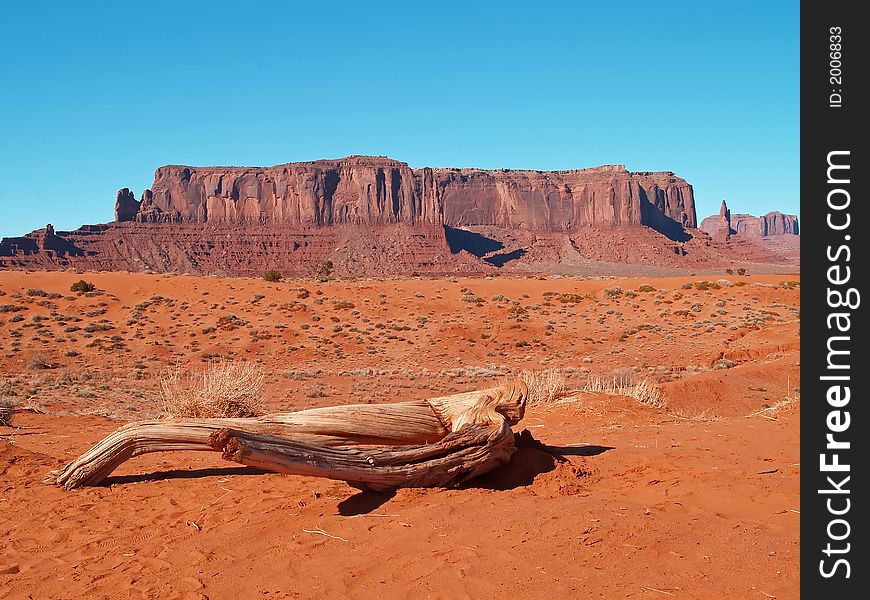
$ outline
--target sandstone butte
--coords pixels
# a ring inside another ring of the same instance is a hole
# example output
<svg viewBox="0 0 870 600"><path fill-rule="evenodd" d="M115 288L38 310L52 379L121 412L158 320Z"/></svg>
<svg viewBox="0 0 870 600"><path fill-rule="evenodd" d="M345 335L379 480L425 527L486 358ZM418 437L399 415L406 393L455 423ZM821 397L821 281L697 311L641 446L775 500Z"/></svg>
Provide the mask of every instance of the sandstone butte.
<svg viewBox="0 0 870 600"><path fill-rule="evenodd" d="M758 217L748 214L732 214L723 199L719 214L705 218L701 223L700 228L713 237L728 238L732 235L739 234L754 239L759 239L772 236L793 235L799 235L799 228L797 216L782 213L778 211L772 211L762 216Z"/></svg>
<svg viewBox="0 0 870 600"><path fill-rule="evenodd" d="M157 169L152 186L137 199L127 187L116 193L115 222L58 233L52 226L0 242L0 268L120 270L240 275L259 275L271 267L286 275L310 274L315 263L331 261L338 275L376 275L489 273L504 267L516 271L588 272L590 263L654 265L675 269L730 264L736 258L771 263L790 262L768 249L750 247L730 248L698 228L692 186L672 172L631 172L621 165L559 171L453 168L410 168L408 164L385 157L350 156L342 159L292 163L270 167L199 167L168 165ZM764 232L788 227L774 218ZM743 230L754 232L758 227L744 219Z"/></svg>

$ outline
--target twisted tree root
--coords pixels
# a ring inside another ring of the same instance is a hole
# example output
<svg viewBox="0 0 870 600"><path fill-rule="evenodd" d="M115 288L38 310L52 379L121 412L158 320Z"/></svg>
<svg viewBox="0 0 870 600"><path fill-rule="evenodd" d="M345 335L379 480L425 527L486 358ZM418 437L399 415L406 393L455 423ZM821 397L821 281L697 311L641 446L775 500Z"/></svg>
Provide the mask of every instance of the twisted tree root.
<svg viewBox="0 0 870 600"><path fill-rule="evenodd" d="M519 381L493 388L426 400L377 405L348 405L269 415L255 419L178 419L135 422L119 428L80 457L60 469L47 474L44 481L70 490L85 485L98 485L123 462L145 453L190 450L221 451L223 459L270 471L343 480L357 487L379 491L400 487L448 487L467 481L509 461L515 449L511 427L523 418L528 391L524 383Z"/></svg>

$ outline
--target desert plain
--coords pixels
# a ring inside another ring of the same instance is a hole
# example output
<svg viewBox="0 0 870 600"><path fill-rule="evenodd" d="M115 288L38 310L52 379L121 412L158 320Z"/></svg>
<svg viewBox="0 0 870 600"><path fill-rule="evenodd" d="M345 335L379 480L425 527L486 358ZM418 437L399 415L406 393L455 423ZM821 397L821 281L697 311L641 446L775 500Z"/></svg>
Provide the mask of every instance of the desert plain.
<svg viewBox="0 0 870 600"><path fill-rule="evenodd" d="M0 433L0 598L639 598L795 598L799 596L800 276L725 273L711 275L634 278L531 276L475 278L354 278L265 280L170 274L0 271L0 399L15 411ZM400 489L392 493L362 492L339 481L267 473L223 461L215 452L149 454L124 463L103 485L70 491L44 484L42 478L126 422L161 416L160 381L175 369L193 373L218 360L254 363L265 372L264 409L274 412L340 404L409 400L485 388L527 372L562 380L562 392L529 406L517 428L521 446L510 463L457 489ZM95 285L95 293L73 293L70 285L82 279Z"/></svg>

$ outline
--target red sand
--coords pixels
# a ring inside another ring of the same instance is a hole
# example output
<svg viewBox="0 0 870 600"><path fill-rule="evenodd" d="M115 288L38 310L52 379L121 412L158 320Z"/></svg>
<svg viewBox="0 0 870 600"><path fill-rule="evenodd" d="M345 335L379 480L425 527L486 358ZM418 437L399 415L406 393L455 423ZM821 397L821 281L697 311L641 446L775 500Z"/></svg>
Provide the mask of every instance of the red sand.
<svg viewBox="0 0 870 600"><path fill-rule="evenodd" d="M500 598L796 598L799 594L799 336L799 288L781 286L797 276L722 277L748 285L682 289L702 277L620 280L528 279L296 281L271 284L258 280L131 274L1 272L0 306L26 306L0 313L0 396L45 413L17 412L12 428L0 427L0 598L252 598ZM68 492L41 484L44 473L75 457L123 422L159 413L158 377L174 365L199 369L216 355L258 361L270 373L266 387L268 410L290 410L319 405L425 397L485 387L523 369L563 368L570 388L621 368L660 383L669 400L668 410L647 407L630 398L586 393L531 408L519 426L552 449L521 448L510 464L460 490L400 490L393 495L364 494L340 482L261 473L224 462L214 453L147 455L124 464L104 486ZM84 277L105 294L68 300L70 283ZM605 298L605 288L622 288L619 297ZM789 398L787 405L747 417ZM658 291L636 291L645 282Z"/></svg>

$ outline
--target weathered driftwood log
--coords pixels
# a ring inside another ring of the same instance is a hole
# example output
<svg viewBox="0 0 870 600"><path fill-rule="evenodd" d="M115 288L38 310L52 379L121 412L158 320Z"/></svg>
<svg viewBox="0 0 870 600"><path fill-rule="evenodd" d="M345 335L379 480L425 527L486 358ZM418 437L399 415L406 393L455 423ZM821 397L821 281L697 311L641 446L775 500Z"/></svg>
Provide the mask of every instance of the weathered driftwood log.
<svg viewBox="0 0 870 600"><path fill-rule="evenodd" d="M426 400L376 405L348 405L269 415L253 419L173 419L135 422L119 428L77 459L46 476L45 482L72 489L85 485L98 485L123 462L145 453L193 450L221 451L224 459L270 471L343 480L356 487L378 491L399 487L447 487L469 480L509 461L515 449L511 426L522 420L528 393L526 385L518 381L498 387Z"/></svg>

